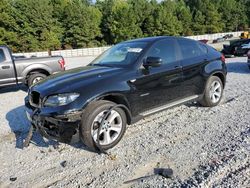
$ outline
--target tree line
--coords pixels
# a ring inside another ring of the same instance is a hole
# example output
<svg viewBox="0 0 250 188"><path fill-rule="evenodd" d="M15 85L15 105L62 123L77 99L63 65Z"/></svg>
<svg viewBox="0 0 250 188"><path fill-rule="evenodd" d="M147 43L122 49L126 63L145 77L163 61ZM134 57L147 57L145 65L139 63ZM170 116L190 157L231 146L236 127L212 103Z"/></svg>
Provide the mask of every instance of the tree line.
<svg viewBox="0 0 250 188"><path fill-rule="evenodd" d="M170 35L185 36L209 33L228 32L247 29L250 24L250 0L165 0L161 1L153 0L98 0L94 3L89 0L0 0L0 44L5 44L11 47L13 51L34 51L90 47L107 45L111 45L125 40L142 37L165 35Z"/></svg>

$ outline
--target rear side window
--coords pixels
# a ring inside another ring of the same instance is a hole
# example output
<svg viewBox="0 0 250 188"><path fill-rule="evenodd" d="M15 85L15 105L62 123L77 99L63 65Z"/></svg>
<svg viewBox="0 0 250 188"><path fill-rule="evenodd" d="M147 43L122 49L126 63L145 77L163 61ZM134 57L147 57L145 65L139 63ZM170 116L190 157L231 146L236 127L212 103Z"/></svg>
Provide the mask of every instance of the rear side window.
<svg viewBox="0 0 250 188"><path fill-rule="evenodd" d="M165 64L173 63L176 62L177 58L176 57L175 45L175 41L170 39L164 39L166 40L162 40L158 41L152 45L147 54L147 57L160 57L162 59L162 63Z"/></svg>
<svg viewBox="0 0 250 188"><path fill-rule="evenodd" d="M204 44L198 43L199 46L202 52L202 54L207 54L208 53L208 49Z"/></svg>
<svg viewBox="0 0 250 188"><path fill-rule="evenodd" d="M201 56L206 54L207 52L207 48L206 46L195 41L190 40L186 39L188 40L182 39L184 40L178 40L178 41L182 55L183 59L189 59Z"/></svg>
<svg viewBox="0 0 250 188"><path fill-rule="evenodd" d="M0 49L0 63L4 61L5 61L6 58L5 57L3 49Z"/></svg>

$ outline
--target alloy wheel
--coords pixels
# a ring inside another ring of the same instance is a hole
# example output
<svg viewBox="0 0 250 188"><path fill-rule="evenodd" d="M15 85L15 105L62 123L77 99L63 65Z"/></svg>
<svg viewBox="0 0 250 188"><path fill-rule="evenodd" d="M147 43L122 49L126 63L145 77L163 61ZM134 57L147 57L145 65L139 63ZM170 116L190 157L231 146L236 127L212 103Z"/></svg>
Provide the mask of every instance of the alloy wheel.
<svg viewBox="0 0 250 188"><path fill-rule="evenodd" d="M37 83L43 79L43 77L38 77L40 76L36 77L33 81L32 84L36 84Z"/></svg>
<svg viewBox="0 0 250 188"><path fill-rule="evenodd" d="M108 116L104 121L103 125L100 131L99 141L100 145L108 145L113 143L119 136L122 130L122 126L123 124L121 115L115 110L112 110ZM103 111L96 116L92 124L91 133L93 140L97 143L98 132L101 122L107 111Z"/></svg>
<svg viewBox="0 0 250 188"><path fill-rule="evenodd" d="M222 94L222 87L219 81L213 81L210 88L209 94L210 98L213 103L217 103L220 99Z"/></svg>

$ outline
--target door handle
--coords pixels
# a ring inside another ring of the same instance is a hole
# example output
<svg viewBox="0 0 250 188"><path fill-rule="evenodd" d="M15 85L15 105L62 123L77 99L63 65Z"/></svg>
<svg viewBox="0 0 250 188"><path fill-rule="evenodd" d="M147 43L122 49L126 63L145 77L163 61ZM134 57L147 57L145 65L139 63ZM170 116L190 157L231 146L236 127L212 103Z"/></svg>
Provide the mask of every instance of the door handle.
<svg viewBox="0 0 250 188"><path fill-rule="evenodd" d="M175 69L182 69L182 66L175 66Z"/></svg>
<svg viewBox="0 0 250 188"><path fill-rule="evenodd" d="M9 66L2 66L2 69L9 69L11 67Z"/></svg>
<svg viewBox="0 0 250 188"><path fill-rule="evenodd" d="M9 66L2 66L2 69L9 69L11 67Z"/></svg>

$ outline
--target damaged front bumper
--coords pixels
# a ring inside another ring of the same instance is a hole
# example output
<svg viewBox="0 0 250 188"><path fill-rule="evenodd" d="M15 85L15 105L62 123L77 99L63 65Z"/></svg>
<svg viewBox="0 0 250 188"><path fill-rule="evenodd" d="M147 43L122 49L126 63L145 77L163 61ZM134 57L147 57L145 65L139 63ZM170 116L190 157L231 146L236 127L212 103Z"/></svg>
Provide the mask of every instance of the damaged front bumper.
<svg viewBox="0 0 250 188"><path fill-rule="evenodd" d="M36 107L31 106L27 98L25 99L26 113L28 119L31 123L33 127L41 133L41 135L49 139L55 139L62 142L66 142L66 143L70 142L73 135L77 133L81 119L82 111L73 111L65 113L59 114L44 112L39 108L34 108Z"/></svg>

